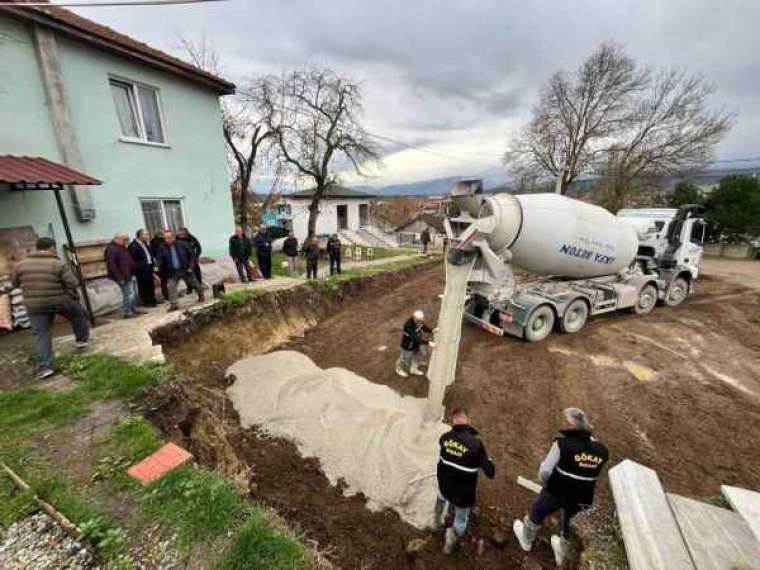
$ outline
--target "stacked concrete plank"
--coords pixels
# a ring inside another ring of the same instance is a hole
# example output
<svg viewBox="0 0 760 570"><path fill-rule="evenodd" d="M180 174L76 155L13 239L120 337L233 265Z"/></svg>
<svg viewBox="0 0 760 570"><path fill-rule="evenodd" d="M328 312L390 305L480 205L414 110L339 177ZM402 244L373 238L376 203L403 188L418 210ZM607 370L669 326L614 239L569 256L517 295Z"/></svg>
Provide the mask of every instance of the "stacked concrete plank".
<svg viewBox="0 0 760 570"><path fill-rule="evenodd" d="M655 471L626 459L610 470L609 476L630 568L634 570L760 570L760 542L757 534L760 530L760 494L733 487L722 487L723 493L736 512L677 495L666 494Z"/></svg>

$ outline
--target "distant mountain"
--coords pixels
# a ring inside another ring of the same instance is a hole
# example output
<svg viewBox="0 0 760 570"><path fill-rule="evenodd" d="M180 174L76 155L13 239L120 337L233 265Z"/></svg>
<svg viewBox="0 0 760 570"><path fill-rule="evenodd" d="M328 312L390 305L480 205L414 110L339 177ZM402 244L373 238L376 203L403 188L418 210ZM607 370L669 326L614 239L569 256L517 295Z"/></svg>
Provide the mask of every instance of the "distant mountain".
<svg viewBox="0 0 760 570"><path fill-rule="evenodd" d="M494 188L498 188L502 191L507 187L509 180L501 168L497 170L489 171L476 175L443 177L409 183L389 185L379 187L357 186L356 189L375 193L382 196L442 196L448 194L455 183L461 180L479 178L483 180L487 192Z"/></svg>

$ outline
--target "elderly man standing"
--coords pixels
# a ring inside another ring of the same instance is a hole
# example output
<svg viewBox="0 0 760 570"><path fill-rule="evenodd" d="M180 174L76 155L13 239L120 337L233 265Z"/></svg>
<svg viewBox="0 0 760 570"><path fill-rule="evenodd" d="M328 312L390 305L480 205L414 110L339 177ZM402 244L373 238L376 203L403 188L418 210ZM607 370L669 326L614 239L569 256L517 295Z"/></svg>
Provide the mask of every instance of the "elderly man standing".
<svg viewBox="0 0 760 570"><path fill-rule="evenodd" d="M582 510L590 507L593 501L596 482L609 456L607 448L591 436L591 425L585 412L578 408L566 408L563 413L567 428L560 431L561 437L556 438L539 469L539 477L544 486L540 494L523 520L514 520L513 529L523 551L530 551L539 530L545 519L557 511L561 511L562 516L560 535L551 536L551 544L557 565L562 566L566 551L566 541L569 536L571 518Z"/></svg>
<svg viewBox="0 0 760 570"><path fill-rule="evenodd" d="M242 227L238 226L235 230L235 234L229 238L229 253L234 262L241 282L246 283L253 280L250 268L249 261L251 254L251 244Z"/></svg>
<svg viewBox="0 0 760 570"><path fill-rule="evenodd" d="M253 240L256 250L257 259L261 273L265 279L271 279L272 275L272 240L266 225L262 224L260 227Z"/></svg>
<svg viewBox="0 0 760 570"><path fill-rule="evenodd" d="M128 233L117 233L105 249L104 255L108 278L116 282L121 288L123 313L124 318L132 318L138 314L142 314L145 312L136 308L136 297L137 299L135 276L137 265L127 249L129 238Z"/></svg>
<svg viewBox="0 0 760 570"><path fill-rule="evenodd" d="M197 280L193 272L195 261L193 251L187 243L177 240L171 230L165 230L164 235L164 245L159 254L157 261L160 269L167 277L167 284L170 306L168 311L175 311L179 308L178 301L178 285L180 280L184 280L188 287L188 292L195 290L198 296L198 302L204 302L204 292L202 286Z"/></svg>
<svg viewBox="0 0 760 570"><path fill-rule="evenodd" d="M70 321L75 335L75 346L81 349L87 347L90 331L88 319L79 301L77 290L78 282L69 264L57 258L55 242L50 238L43 237L36 241L36 250L15 266L12 278L13 285L22 289L24 300L29 316L36 355L37 369L37 379L43 379L53 375L54 354L52 342L52 329L55 316L60 315Z"/></svg>

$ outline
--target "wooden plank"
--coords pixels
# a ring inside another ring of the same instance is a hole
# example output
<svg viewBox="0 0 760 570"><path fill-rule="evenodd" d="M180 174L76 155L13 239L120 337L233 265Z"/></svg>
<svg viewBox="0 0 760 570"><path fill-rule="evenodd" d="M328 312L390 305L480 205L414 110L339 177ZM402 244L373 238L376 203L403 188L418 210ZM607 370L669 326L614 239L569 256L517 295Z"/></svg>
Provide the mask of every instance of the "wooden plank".
<svg viewBox="0 0 760 570"><path fill-rule="evenodd" d="M668 499L697 570L718 570L747 569L760 570L760 547L748 525L740 515L732 511L678 495L668 494Z"/></svg>
<svg viewBox="0 0 760 570"><path fill-rule="evenodd" d="M721 492L734 510L743 517L748 524L756 539L760 542L760 493L753 491L737 487L722 485Z"/></svg>
<svg viewBox="0 0 760 570"><path fill-rule="evenodd" d="M609 470L609 478L621 527L629 565L631 570L693 570L694 566L665 494L655 471L630 460L625 460Z"/></svg>
<svg viewBox="0 0 760 570"><path fill-rule="evenodd" d="M517 476L517 484L522 487L536 494L540 494L542 490L542 486L539 484L531 480L521 476Z"/></svg>

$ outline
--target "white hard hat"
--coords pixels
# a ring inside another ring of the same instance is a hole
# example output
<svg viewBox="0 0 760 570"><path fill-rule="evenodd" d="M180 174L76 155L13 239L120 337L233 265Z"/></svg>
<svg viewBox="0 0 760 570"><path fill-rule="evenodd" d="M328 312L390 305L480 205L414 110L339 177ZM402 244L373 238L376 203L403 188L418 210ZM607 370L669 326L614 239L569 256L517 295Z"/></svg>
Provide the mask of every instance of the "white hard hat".
<svg viewBox="0 0 760 570"><path fill-rule="evenodd" d="M413 314L414 319L420 321L424 320L425 316L423 311L421 310L416 310Z"/></svg>

